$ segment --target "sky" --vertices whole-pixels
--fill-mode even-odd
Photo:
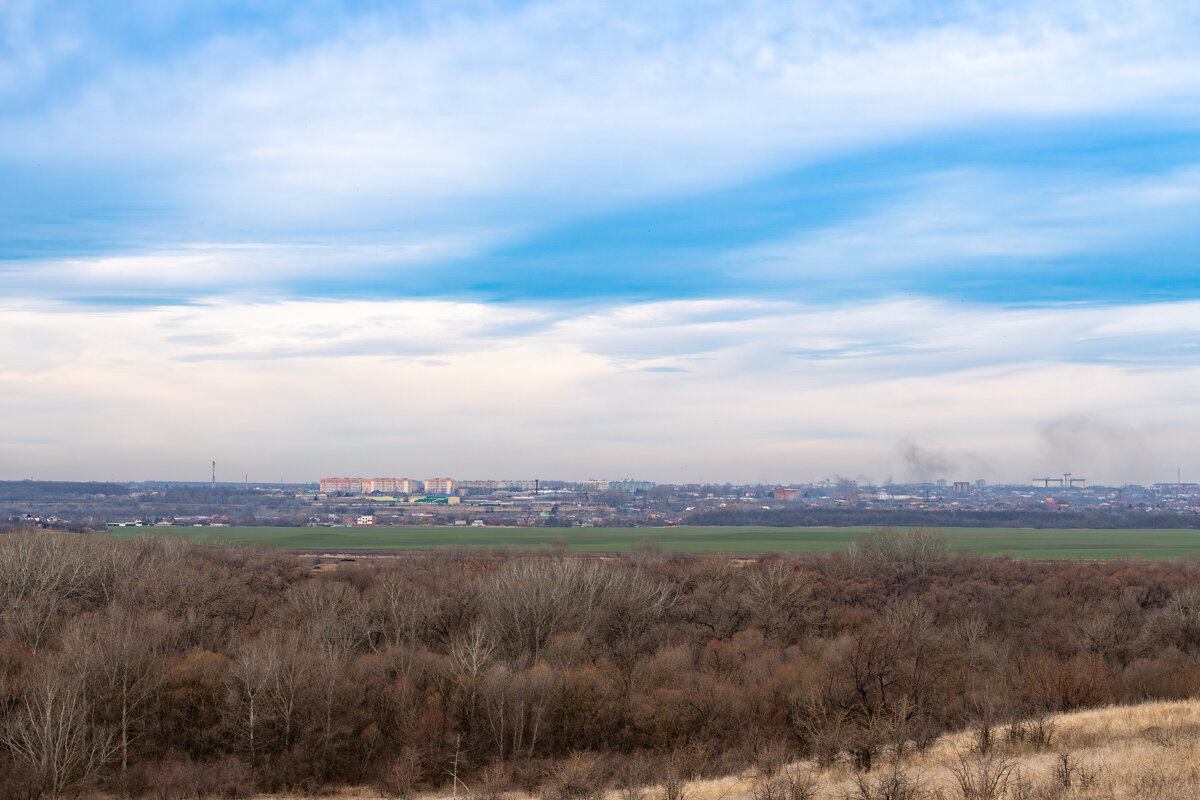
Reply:
[[[205,480],[215,459],[219,480],[308,481],[334,475],[793,483],[843,476],[874,484],[942,479],[1018,483],[1067,471],[1102,485],[1200,479],[1200,5],[1181,1],[743,2],[221,0],[0,0],[0,479]]]

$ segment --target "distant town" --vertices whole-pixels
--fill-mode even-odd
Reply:
[[[373,477],[326,477],[313,484],[267,485],[244,483],[84,483],[29,481],[0,482],[0,520],[9,525],[33,524],[81,530],[136,526],[365,526],[644,527],[684,525],[941,525],[1054,527],[1200,527],[1200,484],[1179,482],[1148,485],[1090,486],[1081,478],[1069,475],[1039,478],[1025,485],[990,485],[983,480],[867,485],[840,478],[788,485],[664,484],[627,478],[578,481]]]

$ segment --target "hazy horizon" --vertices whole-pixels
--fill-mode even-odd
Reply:
[[[1013,484],[1068,471],[1095,484],[1151,483],[1200,477],[1200,12],[1184,2],[852,3],[653,4],[575,2],[399,3],[47,2],[0,7],[0,479],[89,480],[206,480],[212,458],[230,474],[306,483],[333,474],[771,483],[807,482],[840,475],[901,483],[937,478]]]
[[[459,482],[482,481],[526,481],[539,480],[545,483],[581,483],[592,480],[645,480],[658,485],[807,486],[827,483],[846,485],[854,483],[861,487],[882,488],[889,486],[936,486],[940,480],[944,489],[960,480],[975,484],[979,479],[971,479],[961,475],[954,478],[938,476],[919,480],[899,480],[890,475],[880,479],[864,473],[853,476],[837,474],[811,478],[795,478],[772,481],[696,480],[661,481],[653,476],[616,475],[579,477],[542,474],[536,475],[485,475],[470,473],[434,476],[430,475],[406,474],[393,470],[389,472],[325,474],[309,479],[287,480],[256,478],[245,472],[240,480],[218,474],[214,484],[225,487],[250,486],[279,486],[318,485],[322,478],[339,477],[360,478],[407,478],[420,481],[435,477],[450,477]],[[1150,486],[1156,484],[1200,484],[1181,475],[1171,478],[1114,484],[1099,483],[1088,480],[1085,475],[1073,473],[1050,473],[1021,480],[1005,481],[983,481],[987,487],[1027,487],[1031,489],[1062,490],[1061,486],[1039,486],[1035,482],[1047,476],[1050,480],[1065,480],[1065,475],[1084,482],[1079,485],[1066,488],[1073,490],[1092,488],[1118,488],[1122,486]],[[0,481],[13,482],[154,484],[192,485],[200,487],[211,485],[211,478],[171,477],[91,477],[63,478],[52,476],[27,476],[22,478],[0,478]]]

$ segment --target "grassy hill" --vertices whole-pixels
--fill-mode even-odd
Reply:
[[[979,731],[967,731],[942,737],[925,751],[892,758],[867,773],[856,772],[843,761],[822,768],[807,761],[784,765],[770,776],[753,770],[727,778],[687,782],[673,788],[657,785],[579,795],[577,800],[1194,800],[1200,796],[1200,699],[1115,707],[1049,716],[1041,729],[1042,737],[1028,735],[1031,725],[997,729],[988,754],[979,753]],[[356,789],[333,795],[344,800],[364,800],[381,797],[377,790]],[[553,792],[533,795],[507,793],[504,800],[553,797]],[[459,790],[458,797],[498,798],[469,788]],[[300,800],[299,796],[273,796],[272,800]],[[449,792],[435,800],[448,800]]]
[[[1046,741],[1027,736],[1029,726],[1018,726],[1014,737],[1005,729],[996,730],[989,753],[980,754],[978,730],[941,737],[926,751],[883,764],[864,776],[841,763],[822,769],[806,762],[787,766],[782,773],[805,778],[817,798],[861,800],[1135,800],[1193,800],[1200,796],[1200,700],[1113,707],[1051,716],[1045,722]],[[808,800],[768,793],[771,785],[760,776],[746,775],[691,784],[690,800]]]

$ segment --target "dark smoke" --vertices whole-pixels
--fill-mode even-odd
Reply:
[[[1164,426],[1138,426],[1118,424],[1084,415],[1077,415],[1042,422],[1038,427],[1046,458],[1046,469],[1084,471],[1119,476],[1123,479],[1157,473],[1162,476],[1175,473],[1162,463],[1163,458],[1178,445],[1178,432]]]
[[[910,440],[903,440],[898,445],[900,452],[904,459],[909,472],[910,480],[921,482],[929,481],[945,475],[955,467],[955,463],[942,452],[923,447]]]

